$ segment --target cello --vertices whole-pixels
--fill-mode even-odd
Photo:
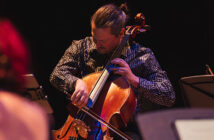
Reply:
[[[134,18],[142,23],[140,25],[128,26],[124,36],[119,46],[115,50],[106,65],[102,72],[98,72],[90,74],[82,78],[82,79],[86,84],[90,93],[89,98],[88,104],[86,107],[78,108],[71,103],[67,106],[70,114],[67,119],[64,125],[60,129],[53,131],[53,136],[54,140],[58,140],[87,139],[94,139],[99,134],[94,134],[94,129],[95,131],[99,126],[101,130],[106,136],[110,136],[111,132],[119,136],[124,139],[130,140],[131,138],[127,135],[119,130],[122,126],[126,126],[128,122],[132,116],[135,110],[137,101],[134,94],[129,85],[127,81],[122,77],[117,77],[111,74],[110,68],[115,67],[111,64],[111,60],[120,57],[122,51],[127,42],[130,38],[134,38],[137,33],[144,32],[146,31],[145,26],[145,19],[144,14],[140,13]],[[65,93],[70,97],[71,96],[69,93]],[[100,126],[97,125],[99,121]]]

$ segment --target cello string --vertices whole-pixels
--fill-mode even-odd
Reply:
[[[98,116],[98,115],[91,111],[87,108],[85,107],[86,108],[82,108],[82,112],[83,111],[89,116],[99,122],[99,123],[104,125],[117,134],[125,140],[132,140],[132,138],[131,138],[127,135],[112,125],[108,123],[104,120]]]

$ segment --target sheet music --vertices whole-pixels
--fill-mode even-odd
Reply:
[[[214,119],[187,119],[185,120],[177,120],[175,121],[175,125],[178,135],[180,139],[181,140],[214,140]]]

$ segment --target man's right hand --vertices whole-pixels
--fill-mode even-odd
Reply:
[[[88,88],[86,84],[83,80],[79,79],[76,81],[75,88],[75,90],[71,97],[71,100],[74,105],[80,108],[85,106],[88,102],[89,96]]]

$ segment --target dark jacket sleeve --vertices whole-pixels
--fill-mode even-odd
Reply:
[[[51,84],[58,89],[63,92],[67,92],[69,93],[74,89],[73,84],[78,78],[79,76],[80,78],[78,71],[79,71],[78,62],[79,64],[80,55],[79,50],[80,52],[79,46],[80,48],[80,42],[78,41],[73,41],[73,42],[65,52],[61,59],[60,59],[58,63],[51,74],[50,79]]]
[[[173,89],[172,85],[165,71],[162,70],[160,66],[151,49],[147,48],[142,48],[137,51],[135,58],[131,63],[130,61],[130,66],[133,70],[133,74],[134,72],[139,78],[140,83],[138,88],[133,87],[137,94],[138,98],[143,98],[147,99],[156,104],[162,105],[164,106],[168,106],[168,107],[173,105],[175,101],[175,93]]]

